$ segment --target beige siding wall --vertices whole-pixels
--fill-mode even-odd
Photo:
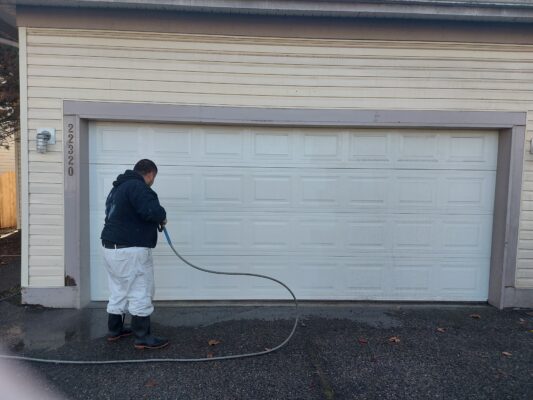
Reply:
[[[41,29],[27,29],[29,163],[29,285],[63,285],[63,244],[62,99],[105,101],[269,107],[431,110],[471,110],[522,111],[533,110],[533,45],[511,45],[399,41],[361,41],[239,37]],[[533,156],[526,152],[517,287],[533,287]],[[49,153],[41,155],[34,152],[36,128],[42,126],[55,127],[59,140]],[[529,117],[527,139],[533,137],[533,117]]]
[[[16,166],[15,161],[15,144],[13,139],[9,144],[9,150],[2,146],[0,146],[0,174],[6,172],[10,172],[15,171]]]
[[[520,229],[516,279],[516,286],[522,288],[533,288],[533,156],[530,152],[530,142],[533,138],[533,111],[533,107],[529,107],[526,135],[525,158],[524,167],[523,180]]]

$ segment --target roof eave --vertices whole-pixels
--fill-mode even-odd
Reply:
[[[15,26],[16,6],[62,7],[83,7],[109,9],[141,9],[232,14],[246,14],[288,16],[367,18],[384,18],[430,20],[490,21],[497,22],[533,22],[533,2],[522,0],[504,0],[496,1],[474,0],[388,0],[384,1],[370,0],[363,1],[343,0],[274,0],[270,1],[258,0],[116,0],[110,1],[100,0],[3,0],[0,18]]]

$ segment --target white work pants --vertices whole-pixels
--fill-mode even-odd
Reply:
[[[153,311],[152,299],[155,291],[152,252],[150,248],[138,247],[128,247],[130,248],[112,249],[103,248],[104,258],[107,271],[110,294],[107,312],[111,314],[123,314],[128,310],[131,315],[144,317],[150,315]]]

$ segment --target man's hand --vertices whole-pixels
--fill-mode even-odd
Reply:
[[[161,233],[162,232],[164,228],[167,223],[167,219],[165,218],[159,225],[158,229]]]

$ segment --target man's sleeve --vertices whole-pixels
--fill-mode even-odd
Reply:
[[[130,200],[133,207],[143,220],[156,223],[160,223],[164,221],[166,217],[166,211],[160,204],[156,193],[147,186],[141,183],[131,188],[130,193]]]

